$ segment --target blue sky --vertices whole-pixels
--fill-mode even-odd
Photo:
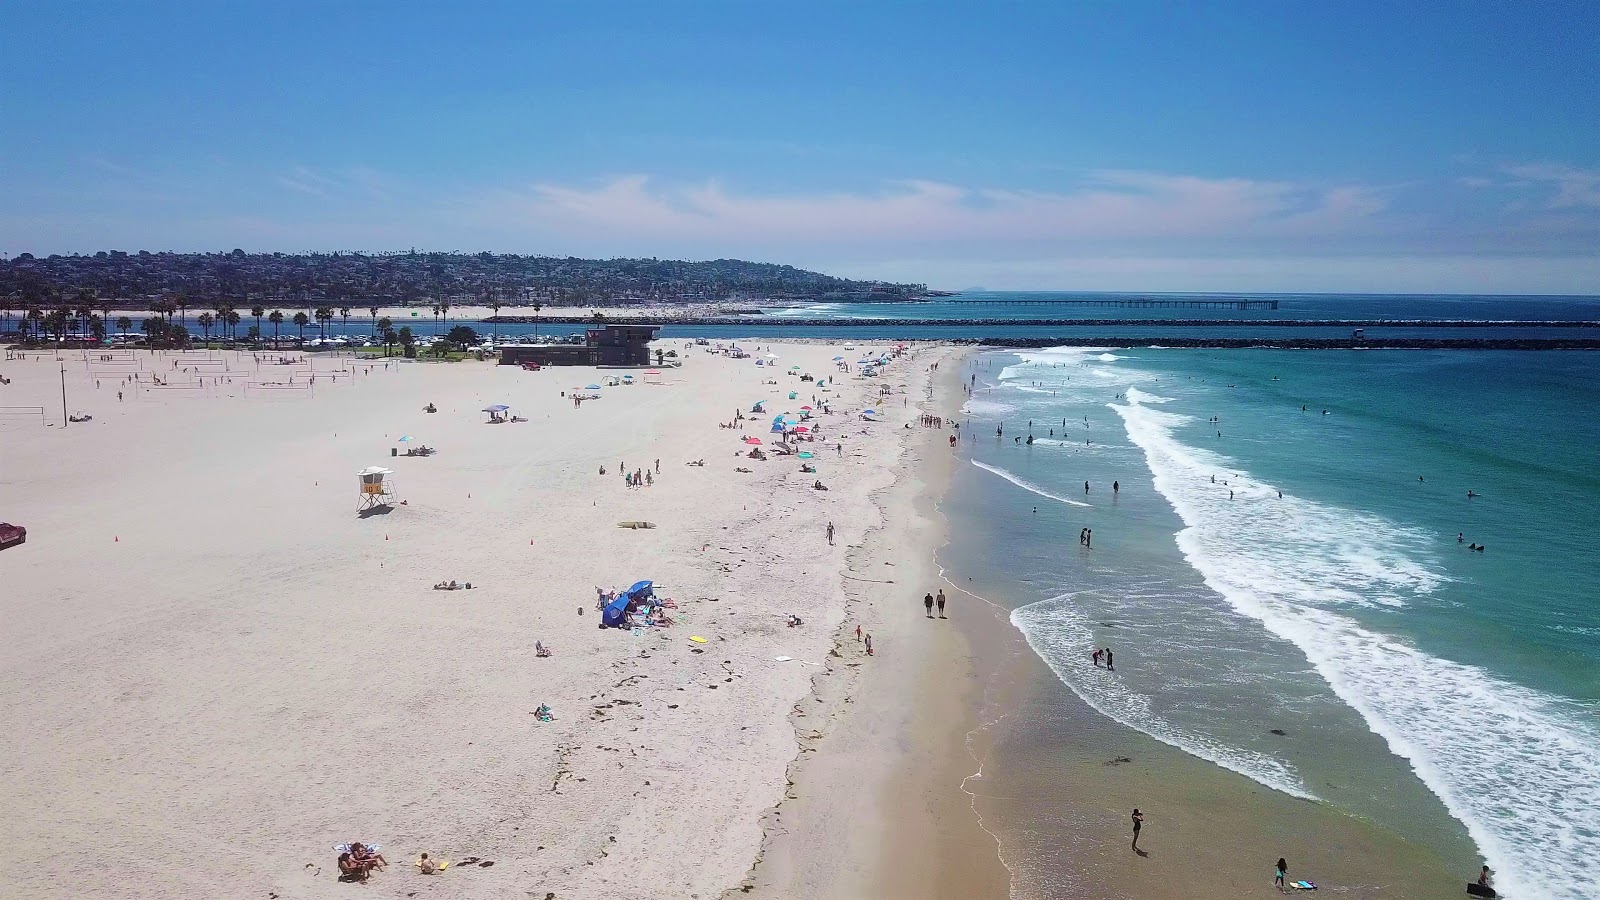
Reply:
[[[450,249],[595,256],[749,257],[864,277],[1021,289],[1600,292],[1600,3],[1243,3],[1239,4],[1047,3],[411,4],[230,2],[185,4],[7,4],[0,47],[0,251]]]

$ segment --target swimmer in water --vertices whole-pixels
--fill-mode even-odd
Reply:
[[[1458,544],[1464,542],[1464,533],[1458,531],[1458,536],[1457,540]]]

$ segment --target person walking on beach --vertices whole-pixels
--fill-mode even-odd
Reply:
[[[827,541],[830,546],[834,545],[835,526],[831,521],[827,523],[826,530]]]
[[[874,650],[872,636],[868,632],[864,637],[864,642],[866,654],[869,656],[874,656]]]
[[[1114,660],[1112,648],[1107,647],[1104,651],[1104,654],[1106,662],[1106,667],[1108,671],[1114,671]]]
[[[948,618],[945,614],[946,602],[946,597],[941,587],[936,595],[936,602],[939,613],[939,619]]]
[[[1139,809],[1135,808],[1131,815],[1133,834],[1131,848],[1138,853],[1138,848],[1137,844],[1144,819],[1143,815]]]
[[[1274,885],[1280,892],[1286,892],[1286,882],[1287,866],[1285,858],[1281,858],[1277,861],[1274,881]]]
[[[933,594],[929,593],[925,595],[924,602],[926,613],[926,617],[932,618],[932,610],[934,603],[934,599]]]

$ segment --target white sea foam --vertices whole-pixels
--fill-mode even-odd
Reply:
[[[979,468],[999,476],[1015,485],[1040,496],[1066,504],[1081,507],[1090,507],[1091,504],[1057,495],[1025,480],[1001,468],[976,460],[970,461]]]
[[[1152,398],[1130,389],[1127,405],[1114,405],[1134,443],[1142,449],[1156,485],[1184,522],[1177,545],[1209,585],[1238,610],[1298,646],[1339,697],[1356,710],[1466,827],[1503,883],[1519,895],[1546,898],[1592,897],[1600,880],[1600,728],[1579,704],[1499,679],[1482,669],[1436,657],[1366,627],[1341,610],[1357,607],[1398,607],[1424,597],[1442,581],[1418,533],[1380,518],[1295,498],[1277,499],[1276,490],[1245,475],[1228,474],[1229,486],[1211,483],[1210,475],[1234,470],[1230,460],[1177,441],[1173,428],[1187,419],[1147,406]]]
[[[1096,646],[1092,630],[1082,616],[1071,608],[1071,593],[1019,607],[1011,613],[1011,621],[1024,635],[1030,646],[1074,693],[1103,715],[1207,761],[1292,795],[1314,800],[1293,768],[1282,761],[1263,754],[1230,747],[1205,734],[1172,721],[1153,710],[1148,697],[1130,689],[1126,683],[1086,663]]]
[[[1005,403],[991,400],[980,399],[975,397],[966,401],[962,408],[962,412],[967,415],[1001,419],[1016,412],[1016,407]]]

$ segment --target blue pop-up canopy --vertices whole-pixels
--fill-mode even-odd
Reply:
[[[620,592],[603,610],[602,619],[602,625],[606,627],[621,627],[624,623],[626,613],[631,602],[635,599],[649,594],[653,587],[653,581],[639,581],[625,591]]]

